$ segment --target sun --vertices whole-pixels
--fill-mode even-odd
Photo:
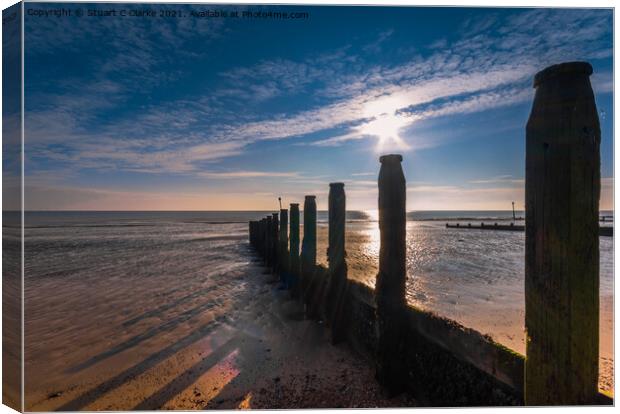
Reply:
[[[365,124],[361,125],[359,129],[361,134],[375,136],[378,138],[377,147],[377,151],[396,149],[400,150],[409,148],[408,146],[399,134],[401,129],[409,123],[408,120],[401,116],[393,114],[383,113],[375,116],[373,120]]]
[[[395,95],[389,95],[366,102],[364,108],[364,115],[372,120],[358,127],[360,133],[364,135],[374,136],[378,138],[377,147],[377,151],[409,149],[409,147],[400,135],[400,131],[411,122],[404,116],[398,114],[396,110],[408,106],[402,97]]]

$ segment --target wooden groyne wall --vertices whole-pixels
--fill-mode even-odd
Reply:
[[[446,228],[457,229],[483,230],[506,231],[510,231],[525,232],[525,225],[515,225],[514,223],[506,224],[500,224],[496,223],[490,224],[480,223],[480,225],[476,225],[471,223],[464,224],[458,223],[454,224],[446,223]],[[613,237],[613,227],[609,226],[610,227],[599,227],[599,236],[609,237]]]
[[[346,257],[344,240],[345,224],[345,205],[344,184],[334,182],[330,187],[328,268],[316,264],[316,205],[313,196],[307,196],[304,205],[304,218],[302,251],[298,251],[299,244],[295,237],[282,240],[279,235],[299,234],[299,221],[291,220],[288,227],[288,210],[282,210],[276,220],[274,215],[249,223],[250,243],[262,259],[264,264],[290,292],[291,296],[304,303],[306,317],[324,321],[329,330],[332,343],[347,342],[368,361],[378,365],[383,359],[385,381],[394,383],[385,385],[396,392],[408,390],[423,404],[428,406],[483,405],[519,405],[523,403],[523,377],[524,361],[522,356],[494,342],[490,338],[447,319],[406,304],[403,288],[400,308],[388,309],[387,315],[379,313],[377,291],[359,282],[347,279]],[[392,301],[389,288],[387,302]],[[401,372],[393,373],[395,365]],[[285,229],[277,226],[285,222]]]
[[[332,343],[346,341],[375,365],[377,379],[388,392],[394,394],[407,390],[424,406],[541,405],[612,405],[614,400],[598,392],[599,334],[599,238],[598,229],[600,185],[600,133],[597,114],[588,77],[592,70],[588,63],[578,62],[548,67],[535,77],[536,97],[527,128],[526,162],[525,291],[526,358],[495,342],[491,338],[450,320],[412,306],[406,300],[406,188],[401,155],[382,155],[378,181],[380,242],[379,267],[375,290],[347,278],[345,227],[346,196],[343,183],[331,183],[328,202],[329,218],[328,268],[316,264],[316,205],[314,196],[306,196],[304,206],[304,235],[300,251],[299,206],[291,203],[290,220],[286,209],[260,220],[249,222],[249,240],[266,265],[305,307],[307,317],[321,319],[329,327]]]

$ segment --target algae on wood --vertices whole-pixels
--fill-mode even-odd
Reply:
[[[578,404],[592,403],[597,396],[599,344],[599,243],[598,226],[600,183],[600,129],[596,106],[589,78],[593,68],[586,62],[572,62],[549,67],[536,75],[534,82],[536,93],[526,132],[526,196],[525,313],[526,332],[525,401],[527,405]]]

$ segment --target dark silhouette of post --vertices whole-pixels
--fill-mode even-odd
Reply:
[[[304,200],[303,217],[303,238],[301,254],[301,268],[300,272],[301,292],[303,302],[306,306],[306,312],[308,316],[315,316],[315,308],[312,303],[316,301],[313,294],[316,290],[315,283],[313,285],[313,277],[316,264],[316,221],[317,217],[316,198],[314,195],[306,195]]]
[[[272,235],[271,246],[272,266],[273,272],[277,274],[279,270],[279,222],[278,213],[272,213]]]
[[[279,245],[280,257],[280,282],[283,288],[288,286],[288,265],[289,261],[288,246],[288,210],[282,208],[280,211]]]
[[[593,93],[589,79],[593,67],[583,61],[550,66],[537,74],[534,80],[535,96],[526,131],[526,243],[525,264],[526,342],[525,401],[526,405],[575,404],[593,403],[598,392],[599,332],[599,236],[598,225],[600,182],[600,127]]]
[[[515,204],[513,200],[512,205],[513,221],[514,222],[516,220],[515,207],[514,208]]]
[[[260,222],[260,252],[261,258],[264,262],[266,239],[265,241],[266,235],[266,220],[264,217]]]
[[[391,154],[380,157],[381,166],[378,179],[379,195],[378,199],[380,239],[379,266],[375,290],[377,309],[378,337],[377,380],[393,395],[403,392],[407,381],[407,372],[404,363],[400,357],[405,354],[404,341],[406,310],[406,185],[401,165],[402,155]]]
[[[266,224],[265,247],[265,264],[269,269],[272,265],[272,239],[273,235],[272,224],[272,217],[267,215],[266,219]]]
[[[328,213],[329,219],[328,242],[329,240],[328,253],[329,279],[327,307],[328,319],[331,329],[331,339],[332,343],[336,343],[341,342],[344,338],[345,332],[346,318],[345,311],[347,267],[345,257],[345,236],[346,214],[346,200],[344,188],[344,183],[330,183],[330,187],[328,203],[329,212]]]
[[[299,284],[300,262],[299,254],[300,246],[300,217],[299,204],[295,203],[290,203],[290,252],[289,267],[290,281],[291,295],[297,299],[299,296]]]

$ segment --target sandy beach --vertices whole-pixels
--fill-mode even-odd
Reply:
[[[523,233],[509,234],[503,232],[481,233],[485,238],[506,237],[505,248],[493,241],[487,246],[480,246],[481,251],[488,248],[489,263],[472,263],[471,258],[466,258],[461,267],[454,264],[441,264],[434,256],[445,256],[447,261],[459,259],[458,251],[475,231],[467,230],[456,231],[448,230],[447,234],[459,242],[451,252],[436,251],[435,241],[420,228],[429,227],[434,232],[443,231],[444,222],[428,224],[422,222],[408,222],[408,299],[409,303],[436,314],[453,319],[466,327],[472,328],[492,338],[497,342],[521,354],[525,354],[523,277],[502,274],[502,266],[492,267],[494,256],[508,256],[511,261],[523,261],[517,249],[522,248]],[[613,290],[612,285],[613,269],[612,238],[601,238],[602,261],[601,274],[599,389],[613,395],[614,374],[613,341]],[[377,223],[348,223],[346,237],[348,277],[373,287],[378,269],[379,236]],[[328,226],[319,225],[317,235],[318,262],[327,267],[326,251],[328,243]],[[490,277],[482,281],[470,280],[459,281],[459,277],[465,269],[472,273],[487,273]],[[436,276],[443,271],[442,279],[428,280]],[[410,245],[422,245],[419,250]]]
[[[204,270],[203,275],[176,280],[174,274],[160,275],[156,283],[122,285],[114,278],[104,279],[67,303],[67,297],[55,289],[53,279],[43,279],[37,289],[49,291],[49,295],[30,302],[27,326],[26,409],[32,411],[74,410],[191,409],[236,408],[376,407],[412,406],[416,403],[405,395],[392,400],[384,398],[375,380],[373,367],[344,345],[330,346],[324,327],[319,322],[304,320],[301,305],[289,299],[289,293],[278,289],[272,275],[264,274],[259,263],[254,262],[246,242],[239,237],[230,248],[244,250],[247,261],[233,264],[228,268]],[[85,316],[89,309],[99,309],[98,314]],[[121,307],[103,305],[110,302],[122,303]]]
[[[344,345],[332,346],[322,323],[304,320],[301,307],[264,272],[247,242],[247,221],[242,217],[215,218],[201,215],[98,215],[92,217],[42,218],[26,229],[25,336],[26,409],[30,411],[235,408],[374,407],[415,406],[416,402],[405,395],[392,400],[384,398],[374,378],[374,366]],[[523,323],[518,272],[520,236],[488,235],[476,242],[474,233],[446,233],[437,238],[436,229],[408,223],[409,302],[477,330],[523,354]],[[375,222],[360,222],[347,225],[348,277],[372,285],[377,271],[378,235]],[[612,297],[601,294],[601,364],[600,389],[613,390]],[[326,266],[327,226],[319,223],[317,260]],[[490,264],[458,255],[473,248],[489,253]],[[610,281],[602,276],[602,293]],[[496,270],[510,272],[502,277]],[[473,250],[474,258],[483,256]]]

